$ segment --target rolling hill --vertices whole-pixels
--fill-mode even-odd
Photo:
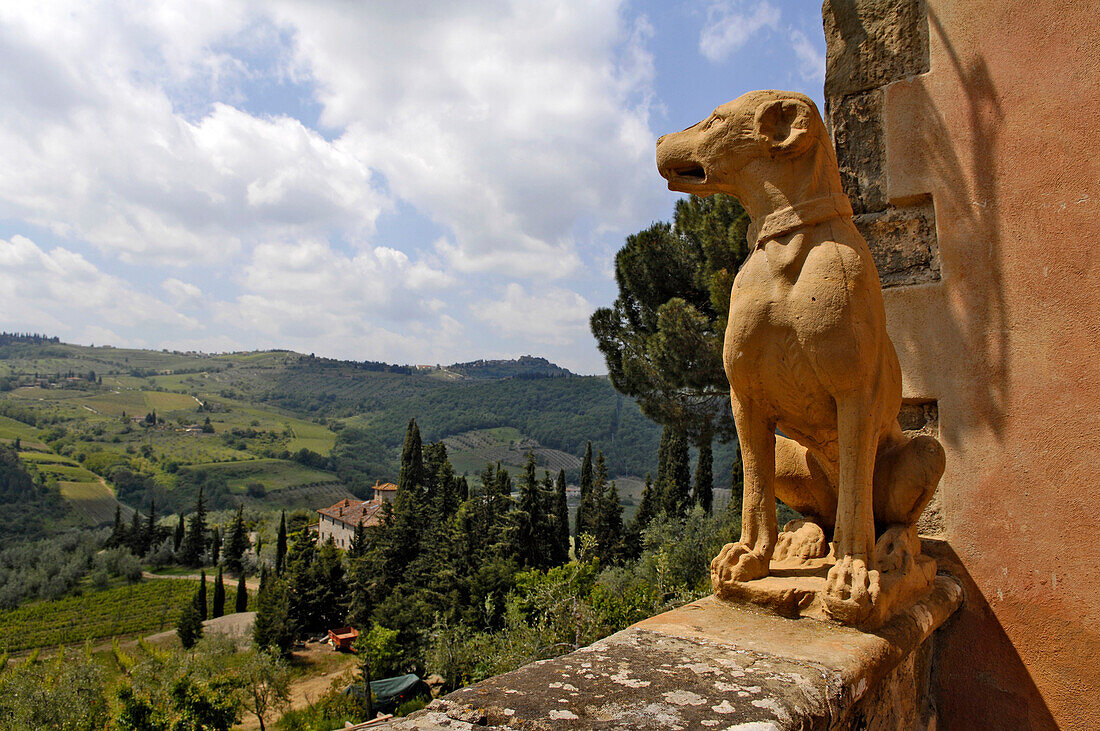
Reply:
[[[20,455],[82,504],[89,523],[104,514],[104,484],[112,485],[122,501],[135,507],[153,496],[164,509],[185,508],[201,484],[223,507],[240,502],[276,506],[308,506],[353,493],[364,495],[377,480],[395,480],[400,448],[409,418],[416,418],[426,441],[444,440],[458,472],[475,474],[490,460],[518,469],[530,449],[541,468],[575,476],[587,441],[605,452],[611,474],[628,486],[624,501],[640,488],[640,476],[654,470],[660,428],[643,416],[635,403],[614,391],[606,377],[579,376],[537,357],[435,366],[408,366],[327,359],[280,350],[215,355],[72,345],[45,338],[0,335],[0,443],[20,441]],[[727,474],[734,450],[717,445],[715,475]]]

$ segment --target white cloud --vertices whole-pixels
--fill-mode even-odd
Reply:
[[[826,60],[824,50],[814,46],[806,34],[799,30],[793,28],[790,32],[790,41],[798,63],[799,73],[804,81],[821,84],[824,80]]]
[[[700,34],[699,49],[703,56],[713,62],[722,62],[738,50],[754,35],[765,29],[775,29],[778,25],[781,15],[780,10],[769,2],[747,3],[735,0],[720,0],[708,6],[706,22]]]
[[[107,326],[121,331],[150,325],[190,331],[199,328],[198,323],[160,300],[134,289],[121,279],[103,272],[79,254],[60,247],[45,251],[28,238],[18,235],[0,241],[0,292],[4,292],[4,307],[0,309],[0,322],[23,329],[38,329],[74,337],[98,337],[102,342]]]
[[[213,43],[241,30],[248,20],[242,6],[205,8],[179,3],[137,4],[131,12],[107,5],[75,4],[67,12],[37,13],[33,4],[8,4],[0,16],[0,87],[6,103],[0,109],[0,216],[25,220],[92,244],[124,260],[180,264],[222,260],[258,239],[324,234],[337,229],[352,237],[369,235],[387,200],[375,190],[369,169],[345,149],[289,117],[256,117],[223,103],[208,104],[196,120],[187,119],[167,91],[177,84],[202,83],[216,85],[240,64],[210,49]]]
[[[390,190],[452,232],[438,249],[458,271],[484,271],[504,268],[521,275],[564,276],[579,266],[572,229],[587,216],[615,226],[633,226],[647,219],[661,189],[652,183],[653,136],[647,121],[653,76],[652,57],[644,47],[652,30],[643,20],[631,25],[616,0],[559,3],[499,2],[481,3],[438,3],[414,13],[397,4],[282,3],[276,13],[277,23],[294,28],[296,58],[317,84],[323,124],[345,131],[339,142],[367,165],[384,173]]]
[[[21,236],[2,243],[0,294],[17,302],[0,315],[13,325],[123,345],[225,349],[283,346],[348,357],[433,362],[490,355],[498,333],[556,345],[587,341],[588,300],[567,289],[513,284],[472,318],[461,276],[488,289],[522,277],[545,280],[578,272],[592,257],[579,249],[645,225],[668,200],[653,168],[654,58],[647,48],[654,30],[644,18],[633,18],[624,0],[565,0],[555,4],[502,0],[473,3],[425,3],[412,13],[405,4],[275,0],[269,3],[174,0],[155,2],[0,3],[0,218],[43,228],[64,244],[47,252]],[[434,242],[402,240],[399,224],[380,242],[376,225],[382,215],[409,209],[430,220]],[[522,331],[509,330],[508,319],[518,313],[534,322]],[[494,332],[480,322],[504,323]]]
[[[519,284],[514,283],[507,286],[502,300],[478,302],[470,307],[474,315],[506,335],[522,337],[538,343],[557,345],[569,343],[578,335],[586,331],[588,320],[594,308],[584,297],[570,290],[558,288],[537,290],[530,294]]]
[[[167,278],[162,282],[161,286],[169,296],[174,304],[178,307],[187,306],[193,306],[199,303],[202,298],[202,293],[201,289],[194,285],[180,280],[176,278]]]

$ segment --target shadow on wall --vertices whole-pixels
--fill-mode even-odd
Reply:
[[[941,438],[960,450],[969,429],[986,426],[999,441],[1003,435],[1006,409],[1009,398],[1008,362],[1011,343],[1002,272],[997,174],[995,153],[999,126],[1004,114],[986,64],[980,57],[965,65],[952,47],[934,13],[928,9],[929,22],[946,50],[963,89],[969,122],[968,150],[958,150],[924,86],[915,83],[910,91],[915,123],[906,135],[919,142],[920,153],[913,162],[925,180],[938,181],[934,195],[937,229],[941,244],[944,317],[937,322],[937,343],[929,344],[927,332],[916,332],[896,337],[911,351],[927,350],[931,344],[943,356],[930,362],[955,363],[954,372],[967,386],[961,392],[960,413],[946,429],[941,421]],[[950,250],[943,246],[943,229],[950,229]],[[969,154],[969,172],[960,163],[959,154]]]
[[[1028,670],[985,597],[949,544],[940,540],[924,539],[922,551],[936,559],[940,570],[950,574],[962,582],[965,594],[964,605],[937,632],[932,665],[932,694],[937,704],[937,727],[950,731],[954,729],[1026,729],[1036,731],[1059,728]],[[966,642],[967,637],[981,637],[980,643]]]
[[[958,414],[952,414],[946,428],[941,416],[941,436],[963,453],[970,438],[989,444],[976,433],[985,428],[996,441],[1003,441],[1010,391],[1008,372],[1011,340],[1003,274],[1004,242],[1001,237],[998,181],[1013,172],[997,169],[999,127],[1005,115],[986,62],[979,55],[965,61],[951,43],[935,12],[928,8],[930,32],[944,47],[951,68],[936,68],[936,74],[955,74],[965,94],[960,105],[967,119],[967,130],[949,134],[934,100],[921,84],[913,84],[911,101],[917,122],[911,132],[923,151],[915,163],[923,167],[923,179],[935,182],[936,221],[941,247],[945,317],[936,325],[943,334],[937,346],[944,362],[953,364],[959,390]],[[934,540],[925,551],[937,559],[941,568],[963,581],[966,595],[964,607],[940,630],[933,663],[933,688],[941,728],[1056,729],[1057,724],[1014,643],[952,546]],[[916,342],[927,336],[923,333],[910,333]]]

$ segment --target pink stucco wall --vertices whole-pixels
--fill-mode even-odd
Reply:
[[[890,332],[902,363],[905,397],[938,400],[940,437],[948,453],[948,468],[940,487],[945,530],[943,556],[968,583],[967,603],[939,639],[935,676],[941,728],[1100,728],[1100,405],[1100,5],[1046,0],[979,2],[928,0],[930,71],[886,86],[883,110],[888,198],[897,205],[931,194],[942,261],[942,281],[885,291]]]

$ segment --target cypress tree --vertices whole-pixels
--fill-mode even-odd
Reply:
[[[454,514],[460,503],[458,480],[456,476],[452,465],[444,452],[443,460],[436,470],[437,495],[434,501],[433,513],[437,521],[444,521]]]
[[[627,531],[625,531],[623,545],[624,551],[630,558],[636,558],[641,552],[644,532],[657,512],[657,492],[650,473],[646,473],[645,483],[639,508]]]
[[[543,518],[536,474],[536,462],[532,451],[528,451],[523,478],[520,485],[518,540],[519,557],[521,565],[527,567],[541,567],[547,558],[540,555],[540,538]]]
[[[180,550],[185,533],[185,525],[183,513],[180,513],[174,536],[174,551],[177,552]]]
[[[423,447],[423,461],[421,491],[422,495],[422,502],[432,510],[432,518],[437,519],[442,516],[447,501],[445,495],[450,486],[443,484],[442,473],[444,465],[448,463],[446,445],[442,442],[435,442]]]
[[[591,442],[588,442],[584,456],[582,460],[580,479],[580,500],[575,518],[574,536],[577,540],[583,533],[593,533],[591,524],[594,518],[595,504],[593,494],[593,470]],[[579,548],[580,544],[578,539],[574,547]]]
[[[600,501],[600,516],[597,548],[600,559],[605,563],[611,563],[617,560],[621,553],[623,538],[622,507],[615,482],[611,481],[601,492]]]
[[[250,548],[247,532],[247,527],[243,519],[243,505],[238,507],[228,538],[225,543],[223,554],[226,568],[232,572],[238,573],[242,572],[242,556]]]
[[[397,494],[395,498],[395,503],[401,501],[403,494],[406,501],[420,502],[414,499],[415,494],[423,485],[423,473],[424,469],[422,441],[419,429],[414,417],[408,425],[402,452]]]
[[[281,575],[285,568],[285,562],[287,547],[286,514],[283,509],[278,530],[276,552],[276,573]]]
[[[207,596],[206,575],[204,570],[200,571],[200,584],[195,598],[196,608],[199,613],[200,619],[204,621],[208,618],[207,607]]]
[[[419,555],[422,530],[426,522],[426,507],[422,492],[424,465],[420,433],[415,419],[411,419],[407,428],[402,454],[397,490],[392,506],[384,513],[385,539],[380,546],[382,579],[387,586],[394,587],[404,581],[406,569]]]
[[[352,538],[347,554],[349,559],[357,559],[362,557],[366,552],[366,535],[365,528],[361,520],[359,520]]]
[[[148,548],[152,549],[158,542],[156,519],[155,499],[151,498],[149,510],[145,528],[145,544]]]
[[[743,463],[741,462],[739,454],[739,459],[733,463],[731,471],[731,488],[730,501],[727,507],[727,511],[736,517],[740,522],[742,514],[742,510],[744,483]]]
[[[350,560],[348,572],[348,599],[346,620],[348,624],[366,632],[374,607],[372,592],[374,575],[372,563],[365,557],[358,557]]]
[[[282,578],[275,577],[262,582],[257,602],[257,612],[253,626],[253,637],[255,645],[261,649],[275,649],[282,657],[288,655],[297,633],[289,611],[289,595],[286,583]]]
[[[117,503],[114,518],[114,524],[112,532],[108,539],[107,544],[108,547],[114,547],[120,545],[124,542],[125,534],[125,528],[122,521],[121,514],[121,503]]]
[[[176,629],[178,636],[184,649],[191,649],[201,639],[203,632],[203,625],[197,607],[197,592],[191,601],[185,603],[181,610]]]
[[[645,483],[639,509],[635,516],[632,526],[632,531],[640,534],[648,525],[657,512],[657,497],[651,474],[647,473],[645,479]]]
[[[608,483],[608,475],[605,457],[600,450],[598,454],[596,463],[593,490],[592,534],[596,539],[596,556],[605,562],[609,562],[616,554],[622,531],[621,520],[621,507],[619,503],[617,490],[613,483]]]
[[[320,547],[310,576],[311,590],[310,624],[303,622],[298,626],[303,630],[324,630],[342,625],[344,618],[348,592],[347,577],[339,550],[331,541]]]
[[[204,495],[204,488],[200,486],[194,512],[188,522],[186,534],[181,545],[182,562],[195,567],[202,565],[207,540],[206,533],[206,511]]]
[[[141,517],[139,511],[135,510],[132,516],[131,526],[127,532],[126,542],[132,553],[137,556],[141,556],[145,554],[144,543],[144,531],[141,522]]]
[[[482,484],[483,502],[485,510],[486,520],[485,529],[492,527],[495,522],[496,507],[498,503],[496,494],[497,484],[495,467],[491,463],[487,462],[485,468],[480,475],[480,480]]]
[[[211,540],[211,564],[218,565],[222,542],[219,529],[215,526],[212,531]]]
[[[211,611],[211,617],[216,618],[224,615],[225,601],[225,591],[222,568],[219,566],[214,587],[213,597]]]
[[[662,434],[662,442],[659,454],[658,475],[657,481],[659,497],[659,508],[671,517],[680,517],[690,502],[691,480],[688,447],[682,433],[666,425]]]
[[[698,458],[695,474],[693,493],[694,502],[709,513],[713,503],[713,464],[712,445],[709,433],[703,437],[700,443]]]
[[[245,574],[242,572],[239,578],[235,598],[235,612],[239,613],[247,611],[247,607],[248,599]]]
[[[561,564],[568,562],[570,543],[570,534],[569,515],[566,488],[566,479],[564,469],[560,469],[555,485],[554,502],[553,510],[555,518],[556,540],[556,563]]]

